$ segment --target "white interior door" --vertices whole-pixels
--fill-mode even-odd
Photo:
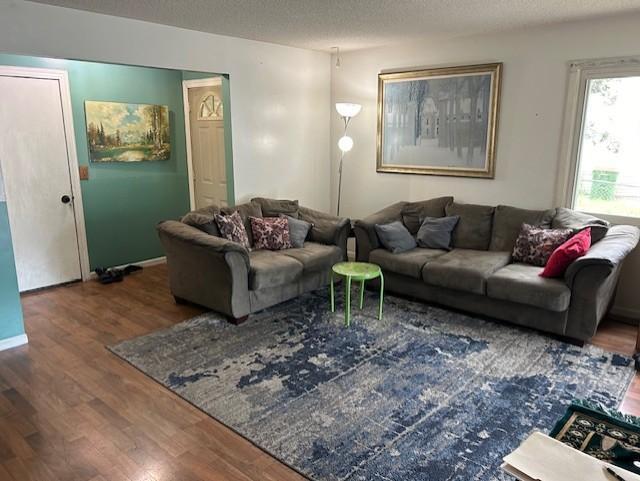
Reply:
[[[81,279],[81,271],[67,147],[59,81],[54,79],[0,76],[0,161],[4,175],[7,205],[20,292]],[[69,201],[65,203],[63,197],[67,196]]]
[[[224,129],[221,106],[220,86],[189,87],[189,105],[190,135],[193,172],[193,185],[196,208],[200,208],[212,204],[227,205],[227,190],[224,139]]]

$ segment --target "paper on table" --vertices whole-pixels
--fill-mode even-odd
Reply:
[[[583,453],[539,432],[533,432],[515,451],[504,458],[505,463],[502,467],[505,471],[524,481],[536,480],[543,481],[612,481],[612,477],[604,472],[603,467],[605,463]],[[640,481],[640,476],[612,465],[612,469],[627,481]],[[518,472],[525,476],[518,476]]]

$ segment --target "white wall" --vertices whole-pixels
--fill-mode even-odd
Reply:
[[[9,53],[99,61],[230,74],[235,188],[237,201],[243,201],[255,195],[274,197],[297,198],[304,205],[325,210],[329,208],[329,154],[330,58],[328,54],[252,41],[197,32],[138,21],[21,1],[3,0],[0,4],[0,50]]]
[[[342,54],[341,68],[332,70],[332,101],[351,101],[363,104],[362,113],[351,122],[350,135],[354,138],[355,146],[346,159],[343,174],[343,194],[341,210],[351,217],[365,216],[393,202],[400,200],[417,200],[449,194],[464,202],[514,205],[527,208],[547,208],[555,205],[555,183],[559,154],[569,61],[585,58],[611,57],[640,54],[640,15],[629,15],[595,21],[565,24],[501,34],[470,37],[444,42],[421,42]],[[497,144],[496,175],[494,180],[397,174],[376,174],[376,122],[377,74],[385,70],[484,63],[504,62],[504,71]],[[640,277],[640,249],[626,264],[616,305],[618,312],[640,317],[640,298],[636,293]],[[341,134],[341,122],[334,110],[332,114],[332,159],[339,155],[334,145]],[[337,175],[335,161],[332,165],[332,201],[335,206]]]

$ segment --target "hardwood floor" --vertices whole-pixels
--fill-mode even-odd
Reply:
[[[0,352],[0,481],[126,481],[273,480],[284,481],[305,479],[107,351],[103,346],[175,324],[198,314],[201,310],[189,305],[176,305],[167,288],[166,266],[160,264],[130,276],[121,283],[102,287],[96,282],[81,283],[25,295],[22,299],[29,345]],[[593,342],[606,349],[627,354],[633,353],[636,332],[634,327],[606,320]],[[636,376],[622,406],[623,411],[640,415],[640,376]]]

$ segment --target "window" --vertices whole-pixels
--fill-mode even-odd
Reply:
[[[570,156],[573,164],[573,175],[569,177],[573,182],[568,200],[574,209],[595,214],[640,219],[640,67],[620,60],[616,63],[606,62],[602,65],[592,65],[578,72],[575,134],[573,136]]]

